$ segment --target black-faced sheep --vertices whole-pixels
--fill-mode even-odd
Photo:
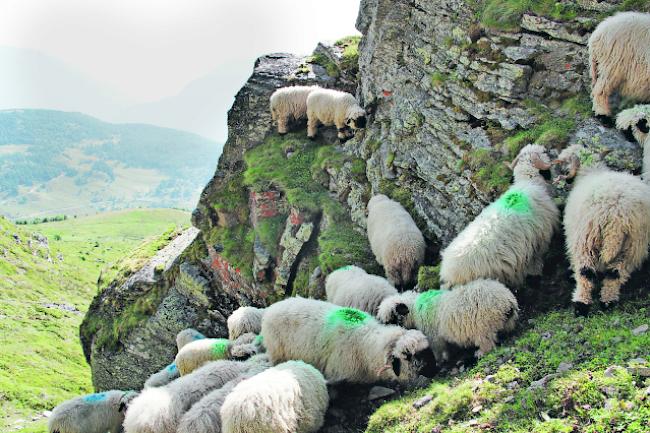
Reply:
[[[261,320],[264,312],[264,308],[259,308],[248,306],[242,306],[233,312],[227,319],[227,325],[229,333],[229,339],[234,340],[246,333],[250,333],[259,334],[261,329]]]
[[[332,272],[327,276],[325,285],[327,301],[340,306],[354,308],[376,315],[378,307],[383,299],[389,296],[399,293],[387,280],[379,276],[367,274],[363,269],[355,266],[346,266]]]
[[[367,232],[371,248],[379,264],[383,265],[387,278],[391,283],[400,288],[412,281],[415,277],[419,267],[423,262],[426,248],[423,235],[408,212],[397,202],[390,199],[386,195],[379,194],[372,197],[368,204]]]
[[[366,113],[364,109],[359,106],[354,96],[346,92],[330,89],[324,89],[320,88],[310,92],[307,98],[307,116],[308,120],[307,129],[307,136],[312,139],[315,138],[319,124],[327,126],[335,125],[338,132],[338,138],[343,141],[350,138],[349,129],[355,130],[365,128],[366,124]]]
[[[626,96],[645,102],[650,101],[650,53],[648,48],[650,44],[650,14],[634,12],[623,12],[603,20],[596,28],[589,39],[590,73],[591,71],[593,109],[595,114],[609,116],[611,112],[609,101],[610,96],[617,90],[621,96]]]
[[[523,148],[512,164],[514,175],[514,183],[500,198],[482,211],[442,252],[440,278],[444,288],[465,284],[478,279],[495,279],[511,287],[520,286],[527,275],[540,275],[543,267],[543,257],[549,246],[553,234],[559,223],[559,211],[552,198],[545,180],[540,171],[550,169],[551,163],[543,147],[538,145],[528,145]]]
[[[327,302],[296,297],[278,302],[268,307],[262,321],[262,334],[268,355],[274,364],[291,360],[301,360],[311,364],[321,371],[328,380],[368,383],[384,380],[408,382],[420,373],[431,378],[435,370],[435,361],[426,338],[420,331],[406,330],[397,326],[383,326],[367,313],[355,309],[337,306]]]
[[[283,135],[287,133],[289,129],[289,124],[293,121],[298,121],[307,117],[307,98],[312,91],[320,88],[317,86],[291,86],[281,88],[275,91],[270,98],[270,107],[273,121],[277,123],[277,129],[279,134]]]
[[[326,382],[322,374],[312,366],[300,361],[287,361],[239,383],[226,398],[221,408],[221,415],[224,433],[312,433],[318,431],[323,424],[329,400]]]
[[[437,360],[448,360],[447,344],[451,343],[463,347],[478,347],[476,355],[481,356],[493,349],[497,340],[497,334],[502,331],[511,331],[515,326],[518,315],[518,303],[513,294],[500,282],[493,280],[477,280],[450,290],[432,290],[420,293],[409,291],[386,298],[379,307],[378,318],[380,322],[399,324],[406,327],[419,329],[428,337]]]
[[[210,361],[229,359],[243,360],[257,353],[257,347],[253,342],[256,336],[251,333],[241,335],[238,339],[231,341],[221,338],[196,340],[184,346],[177,354],[175,359],[175,363],[181,376],[188,374]]]
[[[127,392],[114,390],[74,398],[62,403],[54,409],[48,420],[48,433],[122,433],[122,424],[124,420],[126,410],[130,402],[137,394],[133,392]]]

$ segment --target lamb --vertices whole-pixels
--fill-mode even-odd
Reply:
[[[278,89],[270,96],[270,108],[273,121],[277,123],[278,134],[283,135],[287,133],[289,128],[289,123],[293,121],[298,121],[305,118],[307,114],[307,97],[313,90],[321,88],[318,86],[291,86]]]
[[[368,204],[367,232],[371,248],[376,258],[377,262],[383,266],[388,279],[392,284],[400,288],[407,284],[414,279],[419,267],[424,262],[425,248],[424,237],[408,212],[397,202],[382,194],[372,196]]]
[[[181,376],[188,374],[210,361],[229,359],[234,359],[243,360],[258,352],[254,342],[255,334],[248,333],[242,335],[237,340],[232,341],[222,338],[196,340],[188,344],[181,349],[176,356],[175,363],[179,371]]]
[[[369,383],[380,381],[394,381],[407,382],[413,379],[420,373],[431,378],[435,372],[435,361],[426,338],[420,331],[406,330],[397,326],[386,326],[379,323],[367,313],[351,308],[340,307],[327,302],[296,297],[278,302],[267,308],[262,323],[262,334],[268,354],[273,365],[290,360],[301,360],[311,364],[323,373],[328,380],[336,382]]]
[[[650,52],[647,48],[650,44],[650,14],[635,12],[623,12],[610,17],[601,22],[590,36],[588,44],[589,50],[590,71],[592,83],[592,93],[593,109],[596,115],[611,116],[611,111],[609,100],[610,96],[617,90],[621,96],[629,97],[642,101],[650,101]]]
[[[325,285],[327,301],[337,305],[354,308],[376,315],[378,307],[384,298],[399,293],[386,279],[375,275],[369,275],[361,268],[354,266],[346,266],[336,270],[327,276]]]
[[[500,198],[482,211],[441,253],[442,258],[440,272],[440,277],[443,289],[465,284],[478,279],[495,279],[511,287],[520,286],[527,275],[541,275],[543,267],[543,256],[548,249],[553,234],[559,223],[559,211],[551,196],[544,178],[540,172],[550,169],[551,163],[543,147],[538,145],[526,145],[511,164],[514,174],[514,183]]]
[[[172,363],[165,367],[159,371],[153,374],[145,381],[144,385],[144,389],[163,386],[180,377],[180,374],[177,367],[175,363]]]
[[[320,123],[326,126],[336,125],[338,133],[338,137],[342,142],[349,138],[348,129],[355,130],[365,128],[366,124],[366,112],[358,103],[353,95],[349,93],[331,89],[316,89],[311,92],[307,98],[307,134],[310,139],[314,139],[317,133],[317,129]]]
[[[74,398],[58,405],[53,411],[48,421],[48,433],[122,433],[122,424],[127,406],[137,393],[126,391],[112,390],[104,392]]]
[[[225,400],[221,409],[224,433],[310,433],[318,431],[324,422],[324,416],[329,403],[329,399],[326,382],[323,376],[316,368],[301,361],[287,361],[237,384]]]
[[[181,331],[177,334],[176,338],[177,350],[179,351],[186,345],[190,342],[207,338],[203,334],[196,330],[191,328],[189,328]]]
[[[387,323],[400,324],[406,327],[419,329],[429,338],[436,360],[449,360],[447,345],[452,343],[462,347],[479,347],[475,356],[480,357],[495,348],[498,332],[514,330],[518,314],[518,302],[509,289],[496,280],[477,280],[451,290],[431,290],[421,293],[409,291],[386,298],[379,307],[378,318],[380,322]]]
[[[225,360],[210,362],[189,375],[183,376],[162,387],[145,389],[129,406],[123,424],[126,433],[175,433],[182,416],[197,402],[204,396],[210,392],[221,387],[228,382],[245,373],[262,365],[269,365],[266,355],[257,355],[244,362],[240,361],[229,361]]]
[[[229,334],[229,339],[234,340],[245,333],[250,333],[259,334],[261,329],[261,321],[264,310],[263,308],[257,308],[249,306],[242,306],[233,312],[227,319],[227,323]]]
[[[580,166],[580,154],[585,149],[579,145],[571,145],[560,154],[558,162],[570,165],[568,177],[577,176],[566,203],[564,221],[567,251],[577,284],[572,297],[576,315],[587,315],[592,301],[592,292],[599,287],[602,306],[606,308],[619,300],[621,286],[629,279],[631,273],[640,267],[647,257],[650,240],[650,186],[632,174],[613,171],[601,164],[578,170]],[[643,137],[648,133],[647,118],[642,118],[634,125],[636,137]],[[644,145],[644,174],[649,171],[648,156],[650,152],[650,142],[646,138]],[[618,120],[619,127],[629,126],[629,113],[622,112]]]

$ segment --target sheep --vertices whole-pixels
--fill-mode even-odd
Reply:
[[[650,140],[647,139],[650,132],[650,105],[638,105],[634,107],[623,111],[619,113],[616,120],[616,124],[619,129],[624,130],[631,131],[634,137],[643,148],[643,155],[642,180],[647,184],[650,180],[650,146]]]
[[[181,349],[176,356],[175,363],[181,376],[188,374],[210,361],[229,359],[237,359],[242,360],[247,358],[256,353],[257,349],[254,343],[255,334],[249,333],[241,335],[237,340],[232,341],[222,338],[196,340],[188,344]]]
[[[125,417],[123,425],[126,433],[175,433],[182,416],[198,401],[204,396],[213,390],[221,388],[224,384],[249,371],[258,368],[263,365],[270,365],[266,355],[257,355],[244,362],[223,360],[210,362],[188,375],[181,377],[162,387],[146,389],[136,398],[130,404]]]
[[[314,367],[301,361],[288,361],[267,370],[237,384],[225,400],[221,408],[221,415],[224,433],[310,433],[318,431],[324,422],[324,416],[329,403],[329,398],[326,382],[322,374]]]
[[[456,287],[452,290],[431,290],[421,293],[409,291],[386,298],[380,305],[377,317],[381,323],[401,324],[407,328],[415,328],[423,332],[430,340],[436,360],[449,360],[447,345],[452,343],[462,347],[477,347],[476,356],[481,357],[495,347],[498,332],[514,330],[518,314],[518,302],[509,289],[496,280],[476,280],[464,285]]]
[[[321,371],[328,380],[335,382],[372,383],[380,380],[406,382],[416,377],[419,372],[428,377],[433,377],[435,362],[426,337],[419,331],[406,330],[397,326],[383,326],[367,313],[355,309],[337,306],[327,302],[296,297],[278,302],[267,308],[262,323],[262,333],[267,351],[273,365],[290,360],[301,360],[311,364]]]
[[[603,307],[607,308],[619,300],[621,286],[629,279],[631,273],[640,267],[647,257],[650,240],[650,186],[633,174],[616,172],[599,163],[592,167],[580,169],[580,155],[585,149],[580,145],[572,145],[562,151],[557,162],[569,165],[569,177],[577,176],[572,189],[568,196],[563,220],[566,237],[566,247],[576,282],[572,298],[576,315],[588,315],[592,301],[592,292],[600,287],[600,301]],[[648,132],[647,123],[643,118],[635,126],[635,136],[642,137]],[[647,161],[650,144],[646,138],[644,153],[644,174],[648,169]],[[629,126],[629,112],[619,117],[618,126]]]
[[[551,196],[544,178],[540,172],[550,170],[551,163],[543,147],[539,145],[526,145],[511,164],[514,175],[514,183],[504,194],[480,213],[441,253],[440,279],[443,289],[465,284],[478,279],[495,279],[510,287],[520,287],[527,275],[541,275],[543,268],[543,256],[548,249],[553,234],[559,224],[559,211]]]
[[[297,121],[305,118],[307,114],[307,97],[313,90],[321,88],[318,86],[291,86],[277,89],[270,97],[270,108],[272,116],[272,120],[277,123],[278,134],[283,135],[288,132],[289,123],[293,121]]]
[[[307,134],[309,139],[315,139],[319,123],[328,126],[336,125],[338,133],[338,137],[340,141],[344,141],[352,136],[347,131],[366,128],[366,112],[358,103],[353,95],[349,93],[331,89],[321,89],[311,91],[307,98]]]
[[[179,351],[186,345],[190,342],[207,338],[203,334],[196,330],[191,328],[189,328],[181,331],[177,334],[176,338],[177,350]]]
[[[180,377],[180,374],[177,367],[175,363],[172,363],[159,371],[153,374],[145,381],[144,385],[144,389],[163,386]]]
[[[327,276],[325,285],[327,301],[340,306],[355,308],[369,313],[373,315],[377,314],[377,308],[383,299],[389,296],[399,293],[386,279],[375,275],[369,275],[361,268],[354,266],[346,266],[336,270]]]
[[[48,420],[48,433],[122,433],[122,424],[127,406],[136,395],[133,391],[126,391],[112,390],[104,392],[74,398],[58,405],[53,411]]]
[[[261,321],[264,310],[263,308],[257,308],[249,306],[242,306],[233,312],[227,319],[227,324],[229,335],[229,339],[234,340],[245,333],[250,333],[259,334],[261,329]]]
[[[635,12],[623,12],[610,17],[604,20],[599,24],[588,40],[593,109],[596,115],[611,116],[611,110],[609,102],[610,96],[617,90],[620,95],[644,101],[650,101],[650,53],[648,49],[650,42],[650,14]]]
[[[372,196],[368,204],[367,233],[372,251],[376,258],[377,262],[383,266],[388,280],[394,285],[400,288],[407,284],[414,279],[419,267],[424,262],[425,248],[424,237],[408,212],[397,202],[382,194]]]

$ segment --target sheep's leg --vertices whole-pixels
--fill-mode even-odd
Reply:
[[[319,122],[317,118],[313,116],[308,116],[307,133],[308,138],[313,139],[314,139],[317,133]]]
[[[621,265],[617,265],[614,269],[606,271],[600,295],[601,302],[606,309],[614,303],[619,301],[620,289],[625,282],[629,279],[629,272]]]
[[[286,134],[288,131],[288,117],[285,115],[279,115],[278,118],[278,132],[281,136],[282,135]]]
[[[496,340],[497,338],[495,333],[488,336],[482,336],[474,343],[478,346],[478,350],[474,353],[476,357],[479,358],[483,356],[492,350],[496,345]]]
[[[591,268],[585,267],[581,267],[578,272],[575,272],[575,277],[577,284],[573,294],[573,299],[576,315],[585,316],[588,312],[589,306],[592,302],[592,293],[596,283],[597,276],[595,271]]]
[[[609,102],[609,98],[612,92],[611,83],[604,79],[600,78],[594,84],[592,91],[593,109],[594,113],[598,115],[611,116],[611,110]]]
[[[527,268],[527,275],[534,276],[541,276],[543,273],[543,269],[544,263],[543,256],[536,254],[531,260]]]

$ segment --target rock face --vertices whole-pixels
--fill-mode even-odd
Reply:
[[[425,234],[428,246],[427,266],[438,262],[438,254],[483,208],[509,186],[512,174],[502,163],[511,160],[522,146],[534,142],[546,146],[553,157],[570,142],[582,142],[616,168],[640,171],[640,147],[591,119],[586,41],[600,14],[613,12],[619,1],[578,1],[577,16],[566,21],[523,12],[509,32],[477,22],[477,8],[487,3],[461,0],[362,0],[357,26],[362,33],[357,68],[353,40],[341,41],[334,45],[319,45],[311,58],[279,53],[258,58],[252,76],[238,94],[228,116],[229,136],[213,178],[205,188],[192,218],[200,234],[151,285],[161,293],[151,315],[115,347],[97,350],[90,332],[84,342],[97,388],[133,387],[174,357],[173,334],[182,327],[193,326],[211,336],[225,336],[225,317],[239,305],[264,306],[288,295],[323,296],[323,278],[337,266],[354,263],[372,272],[380,272],[365,239],[366,202],[372,193],[385,193],[404,204]],[[317,142],[308,141],[302,124],[282,138],[273,131],[267,100],[275,89],[289,84],[314,84],[351,90],[371,113],[368,127],[342,146],[336,143],[333,128],[321,128]],[[568,303],[573,282],[569,278],[561,234],[557,234],[547,260],[542,280],[519,289],[518,298],[526,310],[535,310]],[[119,304],[139,298],[142,288],[126,288],[102,293],[94,304]],[[327,431],[345,431],[336,420],[350,415],[339,409],[342,417],[329,417]],[[561,206],[566,194],[566,185],[552,187]],[[99,317],[109,317],[113,309],[106,307]],[[647,270],[634,278],[645,278]]]

